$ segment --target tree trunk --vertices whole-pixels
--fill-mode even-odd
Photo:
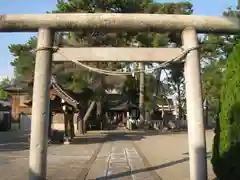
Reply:
[[[101,125],[102,117],[102,111],[103,113],[102,108],[102,100],[100,99],[97,103],[96,119],[96,121],[100,122],[100,128],[102,131],[102,123]]]
[[[81,112],[79,112],[78,115],[77,120],[78,118],[78,130],[79,134],[84,134],[83,123],[83,119],[81,115]],[[80,109],[80,111],[81,111],[81,110]]]
[[[177,123],[179,128],[180,123],[183,119],[183,111],[181,97],[180,85],[177,85],[177,89],[178,99],[178,109],[179,115],[178,113],[179,117],[178,122]]]
[[[105,129],[105,126],[108,130],[109,128],[109,117],[107,112],[105,112],[104,115],[104,120],[103,125]]]
[[[145,115],[144,104],[144,92],[145,88],[144,87],[145,84],[144,79],[145,81],[144,76],[145,76],[144,73],[144,63],[139,63],[139,70],[141,71],[140,76],[140,85],[139,90],[140,88],[139,102],[140,118],[140,123],[141,125],[144,121],[145,119],[144,115],[145,117],[144,113]]]
[[[160,68],[157,72],[156,84],[155,91],[153,97],[153,110],[155,110],[157,103],[157,97],[159,93],[160,78],[161,73],[161,69]]]
[[[96,103],[96,101],[92,101],[83,119],[83,132],[86,133],[86,123],[90,116],[92,111],[93,110]]]
[[[204,122],[205,124],[205,128],[208,128],[208,123],[209,125],[208,120],[208,102],[206,98],[204,101],[204,116],[205,122]]]
[[[101,93],[99,99],[97,103],[96,117],[96,121],[98,121],[99,122],[100,120],[100,128],[102,131],[103,126],[102,125],[102,121],[104,116],[103,111],[103,93],[101,89]],[[100,75],[100,88],[104,89],[104,80],[102,75],[100,73],[99,77]],[[100,62],[97,63],[97,68],[100,68]]]

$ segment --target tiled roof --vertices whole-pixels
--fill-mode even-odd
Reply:
[[[51,83],[50,87],[54,89],[57,95],[58,96],[62,99],[63,99],[70,105],[77,109],[78,109],[78,105],[80,100],[83,99],[80,97],[85,96],[89,96],[89,94],[85,95],[86,91],[84,89],[83,91],[78,93],[74,93],[73,91],[65,89],[60,85],[58,84],[56,79],[55,76],[51,76]],[[4,90],[10,92],[26,92],[30,94],[32,94],[32,88],[33,82],[31,81],[27,82],[16,82],[13,84],[5,87]],[[31,104],[31,100],[28,102],[26,103]],[[91,87],[94,88],[95,88],[95,86]],[[90,88],[89,91],[91,91]]]

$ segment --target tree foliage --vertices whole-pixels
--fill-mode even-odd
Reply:
[[[9,45],[9,50],[11,53],[15,58],[11,63],[11,64],[14,68],[14,75],[16,79],[32,79],[33,75],[34,68],[35,62],[35,56],[34,49],[36,48],[36,44],[37,40],[36,37],[33,37],[24,44],[13,44]]]
[[[177,102],[176,102],[178,113],[178,118],[181,119],[184,117],[184,110],[185,94],[184,72],[183,65],[181,64],[173,64],[175,65],[171,65],[169,69],[169,74],[167,78],[167,82],[169,89],[170,87],[169,95],[175,95]]]
[[[10,79],[9,78],[5,78],[1,80],[0,85],[0,99],[7,99],[8,97],[8,93],[5,91],[4,90],[5,87],[10,84]]]
[[[175,43],[177,47],[181,46],[181,42],[180,33],[154,33],[150,32],[144,33],[130,33],[126,32],[110,33],[99,32],[95,29],[88,31],[80,31],[72,33],[67,32],[56,34],[56,37],[60,37],[60,42],[54,42],[60,46],[69,46],[73,47],[92,46],[107,46],[124,47],[131,46],[136,42],[144,47],[166,47],[172,43]],[[97,1],[81,0],[69,0],[67,1],[59,0],[53,13],[66,13],[85,12],[89,13],[102,12],[129,13],[145,13],[188,14],[193,14],[192,4],[188,2],[170,3],[161,3],[150,0],[141,0],[137,1],[133,0],[128,1],[120,0],[101,0]],[[222,80],[222,75],[228,55],[236,41],[239,36],[225,36],[207,35],[200,39],[201,49],[201,59],[204,64],[202,69],[203,77],[203,83],[204,97],[208,99],[211,109],[213,115],[216,108],[216,103],[219,99]],[[53,65],[53,72],[57,74],[58,80],[63,87],[76,91],[80,90],[96,80],[100,81],[103,77],[98,74],[90,72],[74,65],[65,64],[61,66],[59,65]],[[35,57],[36,37],[34,37],[24,44],[14,44],[9,46],[9,49],[15,58],[11,64],[14,68],[15,79],[32,79],[33,75]],[[178,87],[183,86],[184,79],[182,72],[183,68],[174,68],[170,67],[168,80],[169,82],[169,87],[168,91],[172,93],[178,94]],[[89,63],[88,65],[105,69],[113,70],[130,67],[130,63],[111,63]],[[235,9],[227,9],[223,14],[227,16],[239,16],[239,10]],[[147,101],[151,99],[151,92],[147,89],[146,95]],[[145,85],[149,87],[155,83],[147,79]],[[105,88],[115,88],[108,83],[104,83]],[[136,79],[128,78],[133,84],[137,83]],[[158,78],[155,73],[152,78]],[[145,64],[151,67],[153,64]],[[125,85],[130,84],[125,82]],[[136,91],[138,95],[138,88]]]
[[[240,115],[240,74],[239,76],[240,68],[239,60],[240,54],[240,41],[234,48],[233,52],[230,55],[227,63],[226,74],[224,78],[224,82],[223,87],[221,93],[221,112],[219,122],[217,122],[217,127],[215,137],[212,162],[214,170],[219,180],[225,180],[230,179],[235,180],[240,179],[240,166],[239,162],[240,156],[239,158],[240,144],[240,119],[239,121]]]
[[[172,42],[177,43],[180,47],[180,34],[172,33],[156,33],[148,32],[144,33],[134,32],[124,32],[112,33],[100,32],[95,29],[86,31],[70,32],[60,33],[56,34],[57,39],[55,43],[60,46],[82,47],[85,46],[101,46],[122,47],[133,46],[133,43],[137,43],[144,47],[154,47],[167,46]],[[81,12],[90,13],[103,12],[126,13],[143,13],[190,14],[193,12],[191,3],[187,2],[171,3],[159,3],[152,0],[138,0],[140,1],[131,0],[127,1],[123,0],[101,0],[97,1],[81,0],[67,0],[69,1],[59,0],[53,13],[83,13]],[[15,71],[15,77],[19,79],[32,79],[33,75],[35,55],[34,50],[36,46],[36,38],[34,37],[24,44],[9,45],[10,52],[14,55],[15,59],[12,63]],[[100,81],[104,81],[104,76],[84,70],[75,66],[70,68],[71,70],[54,65],[53,70],[56,74],[59,81],[63,87],[77,91],[87,86],[92,82],[97,80]],[[104,69],[117,70],[115,69],[126,68],[130,66],[129,63],[107,62],[109,63],[88,63],[88,65]],[[130,95],[134,92],[138,95],[138,88],[134,89],[131,87],[123,87],[124,91]],[[128,82],[124,83],[124,86],[129,86],[129,84],[138,84],[137,79],[127,78]],[[151,88],[147,88],[146,96],[147,102],[152,100]],[[149,87],[153,84],[154,76],[149,77],[151,78],[147,78],[145,85]],[[103,89],[114,88],[108,83],[103,83]],[[129,88],[129,92],[125,91]],[[147,65],[151,66],[151,64],[147,64]]]
[[[201,54],[202,72],[203,90],[203,94],[204,98],[208,100],[209,104],[209,118],[212,119],[215,117],[218,109],[218,105],[220,100],[221,89],[223,84],[223,78],[228,57],[239,37],[239,35],[213,35],[209,34],[211,35],[206,35],[202,38],[200,40],[201,49],[200,50]],[[230,16],[239,17],[239,10],[231,8],[227,8],[223,13],[224,16]]]

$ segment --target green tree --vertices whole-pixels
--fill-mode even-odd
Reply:
[[[183,69],[183,64],[173,64],[168,68],[169,72],[169,74],[167,78],[168,83],[169,91],[168,90],[169,95],[173,95],[176,97],[177,103],[178,115],[178,119],[181,120],[184,116],[184,110],[183,108],[185,100],[185,87]]]
[[[0,99],[4,99],[8,98],[8,93],[5,91],[4,90],[5,87],[10,84],[10,79],[9,78],[5,78],[1,80],[0,85]]]
[[[78,32],[70,33],[59,33],[55,35],[61,40],[55,43],[58,45],[63,46],[79,47],[88,46],[101,46],[122,47],[131,46],[136,42],[140,44],[144,47],[151,47],[168,46],[169,43],[174,42],[180,45],[180,33],[163,33],[165,34],[149,32],[145,33],[134,32],[136,33],[124,32],[112,33],[100,32],[94,28],[93,30],[83,31],[79,30]],[[93,13],[101,12],[126,13],[154,13],[163,14],[161,13],[170,14],[192,14],[192,4],[188,2],[172,3],[159,3],[152,0],[131,0],[127,1],[123,0],[101,0],[97,1],[81,0],[67,0],[69,1],[59,0],[57,4],[56,9],[52,12],[57,13],[74,13],[78,12]],[[75,67],[71,71],[67,70],[52,70],[56,72],[57,78],[63,87],[77,91],[84,87],[88,86],[89,83],[98,81],[102,83],[102,90],[98,91],[103,93],[96,93],[96,96],[105,96],[103,89],[112,88],[111,84],[105,82],[106,78],[104,76],[94,73]],[[26,79],[25,76],[32,78],[34,62],[34,49],[36,46],[34,38],[25,44],[21,45],[10,45],[10,50],[16,58],[12,64],[15,70],[15,76],[19,78]],[[103,69],[109,69],[113,70],[129,66],[129,63],[109,63],[87,63],[89,65]],[[97,100],[104,99],[101,97]],[[144,84],[150,86],[152,84]]]
[[[240,44],[238,40],[240,35],[229,35],[227,36],[222,36],[216,41],[217,37],[213,37],[215,40],[215,46],[218,44],[218,48],[214,47],[211,47],[217,49],[212,52],[217,52],[215,58],[216,58],[215,62],[211,62],[204,70],[206,75],[205,88],[209,96],[217,97],[220,102],[221,110],[217,117],[216,122],[216,131],[214,139],[213,149],[213,153],[212,162],[213,168],[219,180],[223,180],[230,179],[236,180],[240,178],[239,168],[239,160],[238,153],[240,149],[239,142],[240,142],[239,129],[239,116],[240,118],[239,109],[240,105],[239,104],[240,99],[239,97],[240,93],[239,84],[239,52]],[[239,9],[228,8],[224,13],[225,16],[229,16],[240,17]],[[211,80],[210,76],[214,77]],[[235,48],[232,50],[233,46]],[[216,43],[220,41],[220,43]]]
[[[36,47],[37,40],[36,37],[33,37],[24,44],[13,44],[9,45],[9,50],[11,53],[15,58],[11,63],[14,69],[14,73],[15,79],[19,79],[32,80],[33,76],[35,61],[35,54],[34,50]]]
[[[216,133],[214,139],[213,153],[212,164],[215,172],[219,180],[228,180],[226,179],[236,180],[240,179],[240,159],[239,155],[240,147],[240,120],[239,122],[240,114],[240,75],[239,77],[240,67],[239,61],[240,53],[240,40],[234,48],[228,59],[226,70],[226,74],[224,78],[224,84],[221,93],[221,110],[219,122],[217,122],[217,126]]]
[[[102,12],[125,13],[150,13],[185,14],[192,14],[192,4],[187,2],[175,3],[156,3],[151,0],[141,0],[137,1],[133,0],[128,1],[118,0],[113,1],[111,0],[98,1],[78,0],[70,0],[66,1],[60,0],[57,5],[57,10],[53,11],[57,13],[68,12],[85,12],[89,13]],[[108,33],[98,32],[95,28],[91,31],[82,32],[75,33],[71,33],[68,35],[73,43],[77,46],[123,46],[121,47],[131,46],[135,42],[139,43],[144,47],[151,47],[168,46],[169,41],[178,42],[180,38],[180,34],[165,33],[165,34],[147,32],[149,33],[130,33],[126,32],[122,33]],[[100,68],[105,68],[110,67],[110,69],[114,69],[111,63],[102,63]],[[115,63],[116,66],[121,67],[126,67],[126,63]]]
[[[212,62],[212,63],[205,66],[203,70],[204,71],[202,76],[203,78],[203,95],[204,99],[207,99],[209,103],[209,119],[213,119],[214,118],[216,114],[218,109],[218,105],[220,98],[220,91],[223,84],[223,80],[224,72],[226,64],[226,60],[220,60],[218,61]]]
[[[129,100],[134,104],[138,104],[139,86],[139,79],[135,78],[137,77],[128,76],[121,90],[123,94],[127,95],[130,99]]]
[[[239,35],[213,35],[209,34],[211,35],[206,35],[200,39],[201,50],[200,48],[201,56],[202,72],[203,90],[203,94],[204,98],[208,100],[209,104],[209,120],[213,120],[218,110],[218,105],[220,100],[221,88],[223,84],[223,77],[228,57],[237,40],[239,37]],[[240,14],[238,9],[228,8],[223,13],[224,16],[230,16],[239,17]]]
[[[129,1],[119,0],[99,1],[77,0],[71,0],[67,1],[59,0],[57,5],[57,9],[52,12],[59,13],[64,13],[68,12],[72,13],[77,12],[83,12],[92,13],[99,12],[144,13],[168,13],[172,14],[176,13],[183,14],[192,14],[192,4],[187,2],[179,3],[156,3],[151,0],[143,0],[137,1],[133,0]],[[93,30],[91,31],[68,33],[60,33],[60,35],[64,41],[61,46],[76,46],[80,47],[85,46],[131,46],[133,39],[138,41],[145,47],[151,46],[158,47],[167,45],[169,41],[169,37],[174,37],[174,34],[144,33],[128,33],[124,32],[120,33],[104,33]],[[24,79],[28,78],[32,78],[34,67],[34,50],[36,46],[36,38],[34,37],[24,44],[10,45],[9,47],[10,51],[15,57],[14,61],[12,62],[15,72],[16,77]],[[81,76],[87,77],[82,81],[87,81],[90,79],[89,75],[84,76],[82,71],[77,74],[78,69],[74,72],[70,72],[62,71],[57,73],[62,81],[63,85],[69,86],[72,89],[77,89],[78,84]],[[126,66],[126,64],[120,63],[101,63],[100,68],[118,69]],[[92,65],[96,67],[96,63]],[[73,82],[74,86],[71,82]]]

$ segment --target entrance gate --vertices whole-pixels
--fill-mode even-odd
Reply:
[[[82,48],[76,54],[76,49],[67,49],[65,48],[58,50],[65,53],[69,60],[80,61],[130,61],[142,62],[151,61],[153,62],[166,61],[182,53],[186,56],[177,59],[185,60],[184,73],[186,84],[187,115],[188,125],[189,150],[190,164],[190,180],[207,180],[206,147],[204,128],[202,96],[201,88],[200,69],[199,54],[197,48],[198,46],[197,33],[219,33],[232,34],[239,33],[240,29],[240,22],[234,18],[198,16],[186,15],[140,14],[110,14],[106,13],[84,14],[75,14],[53,14],[31,15],[0,15],[0,32],[33,32],[38,31],[38,38],[35,69],[33,95],[31,133],[29,171],[29,178],[32,180],[46,179],[47,157],[47,140],[49,105],[49,97],[48,90],[50,82],[53,48],[53,42],[54,32],[61,31],[73,31],[79,29],[97,29],[105,31],[152,31],[157,32],[180,31],[182,32],[183,49],[171,48],[168,49],[158,48]],[[57,61],[64,60],[55,53],[54,58]]]

